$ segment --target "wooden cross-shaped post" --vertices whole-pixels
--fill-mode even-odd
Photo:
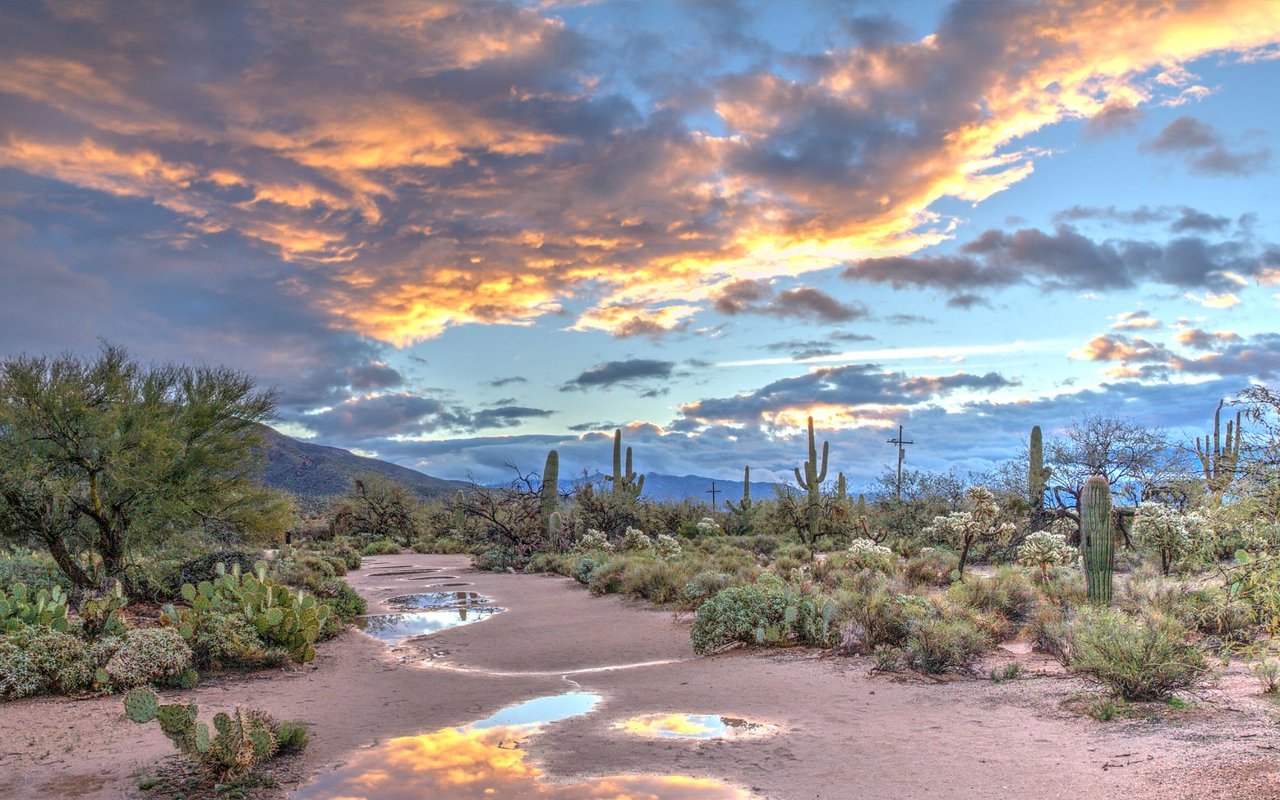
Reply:
[[[711,489],[706,492],[706,493],[711,495],[711,505],[713,512],[717,506],[716,497],[719,492],[716,487],[714,480],[713,480],[711,485]]]

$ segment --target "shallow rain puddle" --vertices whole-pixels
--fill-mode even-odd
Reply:
[[[748,793],[714,780],[677,776],[627,775],[601,777],[566,786],[543,783],[543,770],[528,761],[522,743],[550,723],[589,712],[601,698],[596,694],[574,692],[541,698],[505,708],[488,718],[461,728],[445,728],[433,733],[392,739],[373,749],[358,753],[341,769],[318,777],[292,795],[297,800],[329,800],[361,798],[365,800],[482,800],[495,797],[539,800],[746,800]]]
[[[739,718],[715,715],[691,714],[655,714],[636,717],[617,723],[612,727],[636,735],[661,738],[705,740],[710,739],[740,739],[761,737],[773,734],[779,729],[776,725],[753,722]]]
[[[505,610],[497,607],[463,608],[448,608],[395,614],[375,615],[357,618],[356,625],[367,634],[390,644],[397,644],[411,638],[426,635],[450,628],[478,622]]]
[[[407,610],[426,609],[440,609],[485,606],[492,604],[492,599],[473,591],[456,591],[452,592],[427,592],[404,595],[390,598],[385,601],[387,605],[397,609]]]

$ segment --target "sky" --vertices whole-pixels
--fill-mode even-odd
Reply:
[[[0,4],[0,354],[94,352],[101,336],[144,359],[230,365],[277,389],[281,431],[448,477],[493,481],[540,468],[547,449],[560,450],[562,476],[608,469],[613,428],[622,426],[640,472],[782,479],[803,460],[806,417],[831,444],[831,468],[859,487],[894,462],[898,424],[910,440],[908,467],[979,470],[1018,455],[1035,423],[1051,435],[1085,413],[1124,415],[1172,429],[1180,442],[1205,429],[1218,402],[1253,382],[1280,383],[1280,220],[1276,220],[1280,67],[1280,3],[1252,0],[973,2],[553,2],[110,2],[50,0]]]

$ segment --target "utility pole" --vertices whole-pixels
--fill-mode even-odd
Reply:
[[[706,492],[706,493],[711,495],[711,507],[713,512],[717,509],[716,497],[719,492],[716,487],[714,480],[712,480],[711,489]]]
[[[897,445],[897,466],[896,489],[896,497],[899,502],[901,501],[901,493],[902,467],[905,456],[904,446],[914,444],[914,441],[903,439],[903,425],[898,425],[898,434],[896,438],[887,440],[888,443]]]

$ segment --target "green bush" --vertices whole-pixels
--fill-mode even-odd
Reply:
[[[1073,650],[1073,626],[1060,608],[1048,604],[1039,606],[1027,627],[1035,649],[1053,656],[1065,666],[1069,666]]]
[[[768,594],[755,586],[740,586],[723,589],[700,606],[697,612],[691,635],[695,651],[699,653],[709,653],[736,642],[754,642],[767,626],[776,622],[780,616],[772,604]]]
[[[33,593],[43,589],[51,590],[55,587],[62,589],[64,593],[69,592],[74,588],[71,582],[48,554],[22,550],[10,552],[0,552],[0,588],[6,588],[18,583],[26,585]]]
[[[952,574],[959,566],[959,556],[949,551],[937,548],[924,548],[920,553],[910,558],[904,563],[903,578],[910,587],[929,586],[946,587],[952,583]]]
[[[192,618],[191,636],[186,640],[192,649],[194,666],[199,669],[256,669],[282,666],[288,656],[287,651],[277,647],[267,647],[259,637],[253,625],[241,615],[216,612],[210,612]]]
[[[104,666],[107,681],[113,688],[131,688],[172,679],[193,668],[193,652],[181,635],[171,628],[157,627],[130,630],[122,637],[117,638],[119,645]]]
[[[992,647],[993,643],[989,636],[969,620],[958,618],[927,618],[914,625],[904,647],[904,659],[911,668],[927,673],[933,674],[951,671],[971,671],[976,661]]]
[[[1030,619],[1035,610],[1039,594],[1026,574],[1016,567],[1005,566],[998,569],[992,578],[969,576],[951,585],[947,593],[948,600],[957,605],[987,612],[999,613],[1009,620],[1018,622]]]
[[[577,559],[573,564],[571,571],[571,576],[580,583],[585,584],[589,584],[593,571],[602,563],[599,558],[588,555]]]
[[[183,582],[197,585],[204,581],[212,581],[223,571],[230,571],[237,567],[246,574],[252,572],[256,562],[262,556],[242,551],[215,551],[183,562],[179,572],[179,580],[171,588],[168,598],[176,598]]]
[[[593,569],[588,579],[587,586],[594,595],[601,595],[617,593],[621,591],[623,587],[622,575],[629,561],[626,557],[616,557],[601,561]]]
[[[340,578],[328,578],[316,590],[316,596],[320,603],[328,607],[330,612],[322,624],[318,639],[327,639],[337,635],[344,626],[366,611],[366,602],[350,584]]]
[[[1203,681],[1208,672],[1204,652],[1195,644],[1188,641],[1186,629],[1174,619],[1161,615],[1135,619],[1111,609],[1086,609],[1081,611],[1073,634],[1074,650],[1071,667],[1076,672],[1091,677],[1125,700],[1163,700],[1180,691],[1194,688]]]
[[[278,724],[275,730],[275,735],[277,747],[276,755],[288,755],[303,752],[309,743],[309,738],[307,728],[303,723],[295,722],[284,722]]]
[[[363,556],[396,555],[402,553],[402,548],[400,544],[390,539],[383,539],[373,541],[367,544],[362,548],[361,552]]]
[[[891,595],[882,584],[868,591],[854,591],[842,597],[839,617],[847,623],[848,631],[843,642],[846,649],[869,653],[881,647],[897,647],[905,641],[913,618],[912,609],[921,609],[923,605],[912,603],[916,598],[903,602],[903,597]]]
[[[628,559],[620,577],[621,581],[621,591],[627,595],[644,599],[657,604],[667,604],[678,600],[687,581],[687,575],[681,567],[661,559],[638,558]]]
[[[720,591],[734,584],[734,577],[725,572],[715,571],[701,571],[686,583],[682,590],[682,601],[687,606],[695,608]]]

